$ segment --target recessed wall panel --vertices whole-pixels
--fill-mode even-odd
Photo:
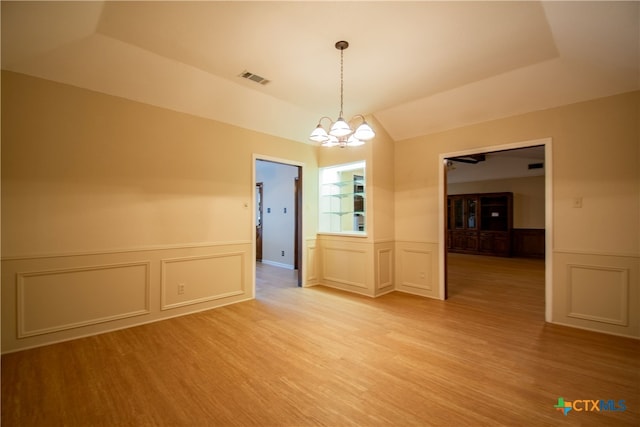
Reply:
[[[405,249],[401,251],[401,260],[400,269],[401,285],[407,287],[428,290],[432,290],[432,273],[433,253],[428,251],[409,249]]]
[[[629,303],[628,296],[629,274],[628,269],[580,265],[568,265],[568,276],[569,280],[568,295],[568,316],[583,319],[624,326],[628,324],[628,307]]]
[[[168,259],[162,260],[162,310],[243,294],[244,290],[244,252],[235,252],[203,256]]]
[[[316,249],[315,245],[307,245],[307,260],[306,264],[307,272],[307,284],[313,284],[318,281],[317,268]]]
[[[362,250],[350,249],[334,247],[326,247],[323,253],[323,277],[327,280],[347,285],[363,288],[367,288],[366,279],[366,269],[368,265],[366,255],[366,251]]]
[[[18,338],[53,332],[149,313],[149,262],[95,266],[21,273],[17,273],[17,296]]]
[[[381,249],[377,251],[377,269],[378,267],[377,276],[378,281],[377,284],[377,288],[380,290],[391,287],[393,284],[393,251],[390,249]]]

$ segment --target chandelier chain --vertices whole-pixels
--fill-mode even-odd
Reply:
[[[340,49],[341,57],[340,79],[341,80],[340,99],[340,110],[339,117],[343,117],[343,59],[344,49]]]
[[[372,128],[368,125],[364,116],[360,114],[351,118],[350,121],[357,119],[361,120],[360,124],[354,131],[349,123],[343,118],[344,94],[344,49],[349,48],[349,42],[342,40],[335,43],[336,49],[340,50],[340,110],[338,119],[334,122],[329,117],[325,116],[321,117],[316,127],[309,137],[312,141],[319,142],[326,147],[339,146],[343,148],[347,146],[358,146],[375,137],[375,133]],[[331,121],[329,133],[322,125],[324,118]]]

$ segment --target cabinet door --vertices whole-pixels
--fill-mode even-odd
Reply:
[[[496,233],[493,238],[493,249],[494,253],[502,255],[508,255],[510,251],[509,237],[508,233]]]
[[[478,250],[478,236],[477,232],[466,232],[465,235],[465,250],[470,251],[474,251],[474,252]]]
[[[451,206],[451,223],[452,229],[456,229],[460,230],[465,228],[464,209],[464,199],[460,197],[452,197]]]
[[[477,219],[478,209],[478,197],[465,197],[465,228],[473,230],[477,229],[478,223]]]
[[[454,231],[455,232],[451,232],[451,249],[456,250],[465,250],[466,244],[466,236],[464,232]]]
[[[479,238],[479,251],[484,252],[493,252],[493,237],[492,233],[482,232],[481,231]]]

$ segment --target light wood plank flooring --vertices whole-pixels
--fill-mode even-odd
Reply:
[[[559,425],[638,426],[640,418],[640,345],[638,341],[568,328],[544,323],[543,261],[455,255],[450,260],[450,299],[445,302],[398,293],[372,299],[322,287],[296,288],[294,272],[260,264],[256,300],[148,325],[2,356],[2,426],[430,426],[554,426]],[[570,412],[566,417],[553,408],[560,396],[568,400],[625,399],[626,412]]]

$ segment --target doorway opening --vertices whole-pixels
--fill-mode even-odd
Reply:
[[[444,300],[451,296],[449,285],[451,274],[449,263],[450,255],[455,262],[451,265],[460,265],[460,258],[474,259],[489,256],[486,260],[506,261],[530,257],[544,261],[544,270],[541,274],[544,278],[544,319],[551,322],[552,292],[552,197],[551,138],[483,148],[460,152],[441,154],[440,235],[440,264],[442,273],[440,279],[440,294]],[[521,251],[532,251],[530,247],[523,248],[523,242],[530,246],[533,241],[538,248],[527,254]],[[509,198],[502,206],[503,198]],[[475,264],[485,266],[490,263]],[[484,201],[486,206],[480,204]]]
[[[255,231],[254,235],[255,261],[254,275],[256,287],[274,282],[279,286],[301,287],[303,282],[302,244],[302,165],[281,159],[254,156],[253,172],[255,189],[254,194],[254,221]]]

